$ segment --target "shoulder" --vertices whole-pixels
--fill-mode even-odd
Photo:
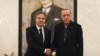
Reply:
[[[81,27],[82,26],[78,23],[73,22],[75,23],[73,24],[77,27]]]
[[[48,32],[52,32],[50,30],[45,27],[44,26],[44,30]]]
[[[55,25],[55,27],[59,27],[63,26],[63,25],[62,21],[61,23]]]
[[[71,22],[70,25],[70,26],[77,27],[75,28],[80,27],[81,27],[81,25],[75,22]],[[60,24],[56,24],[55,27],[56,28],[63,27],[65,25],[62,23],[58,23]]]
[[[77,26],[82,26],[80,24],[75,22],[71,22],[72,25]]]
[[[56,31],[63,29],[64,28],[64,24],[62,22],[60,23],[55,25],[55,31],[58,30]]]
[[[29,26],[31,27],[27,27],[26,30],[32,30],[36,28],[36,26]]]
[[[77,29],[81,29],[82,28],[80,24],[78,23],[72,22],[72,26]]]

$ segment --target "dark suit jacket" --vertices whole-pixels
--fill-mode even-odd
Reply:
[[[45,28],[44,27],[45,39],[44,44],[42,39],[41,39],[37,29],[36,26],[32,26],[28,28],[27,27],[26,33],[26,37],[28,45],[28,46],[25,56],[45,56],[44,53],[44,49],[46,48],[50,48],[51,42],[50,43],[51,35],[51,34],[49,30]]]
[[[54,34],[54,29],[55,25],[61,22],[60,16],[61,10],[61,8],[56,6],[53,4],[51,7],[50,12],[47,14],[46,19],[46,23],[47,25],[45,27],[51,30],[52,34],[51,32],[52,37],[51,35],[52,38]],[[31,26],[35,24],[35,19],[34,21],[35,17],[35,16],[38,11],[42,11],[42,9],[43,7],[40,8],[36,10],[37,11],[32,12],[31,17]],[[56,20],[57,19],[59,20]]]
[[[53,51],[56,47],[56,55],[59,56],[83,56],[83,42],[82,29],[80,25],[76,23],[72,22],[70,22],[69,26],[67,28],[68,32],[67,35],[66,42],[64,42],[64,24],[62,23],[56,25],[55,28],[55,37],[51,48],[52,48]]]

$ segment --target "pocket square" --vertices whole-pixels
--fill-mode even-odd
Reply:
[[[60,19],[59,18],[55,18],[54,21],[59,21]]]

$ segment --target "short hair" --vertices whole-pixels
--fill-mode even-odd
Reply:
[[[40,11],[39,10],[36,14],[36,16],[40,14],[44,14],[45,17],[46,15],[44,12]]]
[[[62,9],[61,12],[65,10],[69,10],[72,15],[71,9],[66,8],[68,9]]]
[[[38,11],[35,16],[35,20],[36,18],[36,16],[40,14],[43,14],[45,17],[46,15],[44,12],[40,11]]]

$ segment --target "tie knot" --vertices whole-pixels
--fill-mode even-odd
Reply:
[[[42,32],[42,29],[39,29],[40,32]]]

